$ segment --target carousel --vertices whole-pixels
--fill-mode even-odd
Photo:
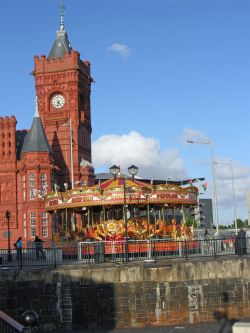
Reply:
[[[60,192],[56,190],[47,194],[46,199],[46,208],[47,212],[51,213],[53,221],[53,236],[55,242],[114,241],[134,240],[169,239],[176,240],[180,239],[189,240],[193,239],[193,226],[188,224],[188,217],[187,210],[198,205],[198,188],[194,186],[192,181],[185,184],[175,184],[166,182],[158,183],[142,181],[134,178],[139,168],[132,166],[128,169],[131,176],[127,178],[120,175],[120,168],[114,165],[109,169],[114,178],[108,180],[100,181],[94,186],[90,187],[82,186]]]

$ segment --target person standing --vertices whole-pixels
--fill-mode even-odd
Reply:
[[[40,252],[42,256],[45,260],[46,258],[43,248],[43,241],[37,236],[35,236],[34,242],[36,250],[36,258],[39,259],[39,254]]]
[[[19,237],[15,243],[14,245],[17,252],[17,257],[18,263],[21,262],[22,264],[22,237]]]

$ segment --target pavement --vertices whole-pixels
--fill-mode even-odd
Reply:
[[[91,329],[87,330],[71,331],[71,333],[232,333],[232,327],[236,320],[222,320],[224,321],[210,323],[182,325],[176,326],[163,326],[159,327],[141,328],[116,329],[105,329],[95,330]],[[65,331],[55,332],[58,333],[66,333]],[[250,325],[250,319],[249,322],[249,327]]]

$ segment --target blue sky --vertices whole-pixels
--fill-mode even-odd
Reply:
[[[184,142],[191,137],[199,141],[210,140],[214,141],[215,159],[220,162],[233,161],[235,188],[237,203],[237,217],[247,218],[246,194],[250,186],[249,125],[250,93],[250,2],[246,0],[65,0],[65,24],[72,46],[80,52],[82,59],[91,61],[92,75],[96,82],[92,85],[93,162],[97,171],[105,170],[114,163],[119,163],[125,170],[131,163],[139,166],[141,176],[152,178],[174,178],[206,177],[209,185],[207,192],[203,197],[210,197],[212,193],[210,145],[189,145]],[[19,129],[30,128],[34,111],[34,84],[32,75],[34,55],[48,54],[55,38],[56,31],[59,27],[59,0],[9,0],[1,3],[0,21],[1,37],[1,116],[15,114]],[[216,178],[220,223],[232,223],[232,191],[230,167],[226,165],[216,165]]]

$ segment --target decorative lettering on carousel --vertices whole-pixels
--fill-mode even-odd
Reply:
[[[157,197],[160,198],[179,198],[178,194],[176,193],[166,193],[164,194],[157,194]]]
[[[82,202],[83,197],[82,199],[82,197],[76,197],[72,198],[72,203],[81,202]],[[90,198],[89,197],[85,197],[84,199],[86,200],[90,200]]]
[[[49,206],[59,205],[58,204],[58,200],[56,199],[57,200],[53,200],[49,201]]]

